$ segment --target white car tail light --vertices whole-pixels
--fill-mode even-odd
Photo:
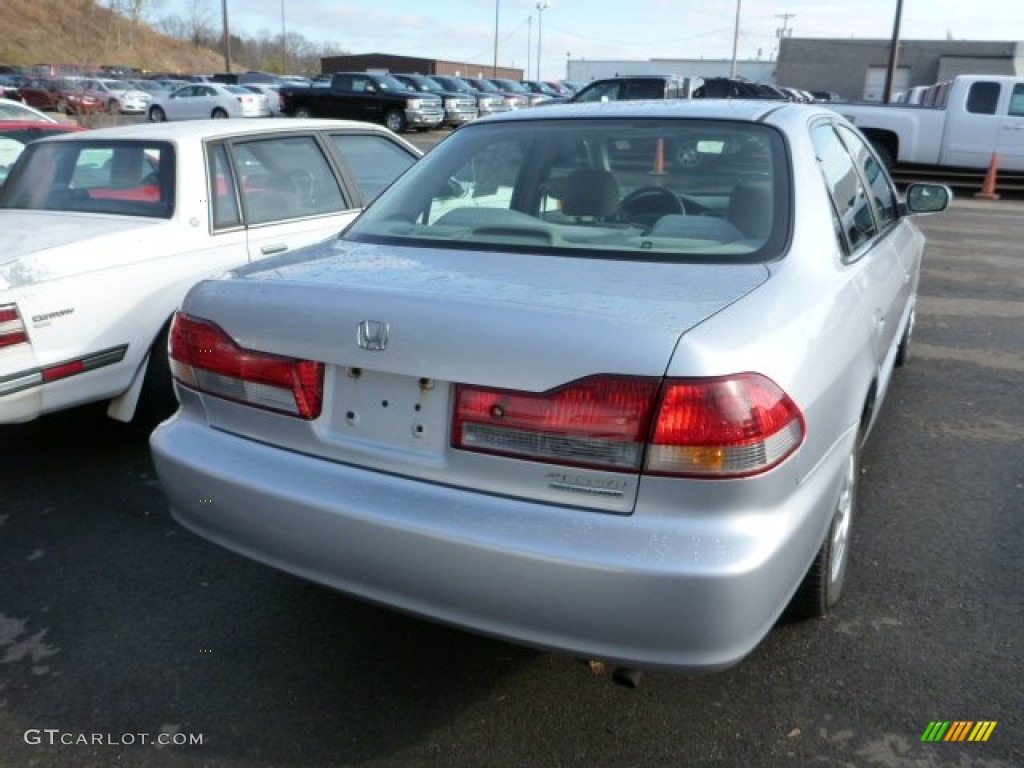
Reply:
[[[535,394],[457,385],[452,440],[454,448],[562,464],[608,470],[709,478],[746,476],[761,473],[781,463],[804,439],[804,423],[799,409],[775,383],[758,374],[746,373],[728,377],[703,379],[668,379],[604,376],[583,379],[548,392]]]
[[[0,348],[7,347],[28,342],[27,330],[15,304],[0,305]]]
[[[170,365],[174,377],[185,386],[245,404],[310,420],[318,417],[321,411],[324,367],[321,363],[243,349],[219,327],[207,321],[177,313],[172,324],[169,340]]]

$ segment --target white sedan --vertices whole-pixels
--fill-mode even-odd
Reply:
[[[64,122],[53,116],[15,100],[0,98],[0,121],[32,121],[57,123]]]
[[[133,418],[142,392],[143,421],[148,422],[174,404],[166,358],[166,331],[171,315],[190,286],[200,278],[322,240],[340,232],[377,193],[419,158],[421,152],[381,127],[348,121],[267,119],[129,126],[80,132],[27,144],[0,190],[0,229],[5,235],[0,256],[0,424],[31,420],[42,414],[93,401],[109,401],[108,415],[123,422]]]
[[[182,407],[150,436],[155,464],[176,520],[203,537],[263,563],[376,603],[519,643],[628,666],[715,670],[737,663],[757,646],[787,608],[793,617],[818,617],[833,609],[845,585],[861,475],[859,457],[910,341],[924,240],[913,218],[945,209],[951,194],[942,184],[911,184],[902,199],[864,136],[834,111],[789,102],[702,99],[572,104],[501,114],[461,127],[400,178],[337,239],[195,285],[171,324],[170,353]],[[678,168],[664,162],[690,146],[700,161]]]
[[[146,113],[150,122],[160,122],[171,120],[218,119],[233,117],[269,117],[272,113],[267,95],[254,93],[240,86],[215,83],[194,83],[180,88],[166,95],[153,98]]]

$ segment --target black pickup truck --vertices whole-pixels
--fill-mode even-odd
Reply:
[[[436,94],[417,92],[390,75],[366,72],[333,73],[329,87],[307,86],[284,86],[279,91],[283,114],[296,117],[322,117],[358,120],[382,124],[396,133],[415,128],[425,129],[439,127],[445,119],[442,99]]]

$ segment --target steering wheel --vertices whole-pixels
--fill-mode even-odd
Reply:
[[[685,207],[677,195],[667,188],[654,186],[639,188],[629,193],[620,203],[620,210],[624,218],[628,221],[647,226],[653,225],[657,219],[669,214],[685,214]]]

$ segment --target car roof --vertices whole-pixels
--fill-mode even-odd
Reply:
[[[220,138],[242,135],[248,136],[287,131],[300,131],[312,129],[345,129],[388,134],[387,128],[366,122],[320,118],[261,118],[257,120],[250,118],[233,118],[221,120],[178,121],[155,123],[147,123],[89,130],[87,139],[92,140],[156,140],[176,142]],[[60,141],[65,137],[58,137],[53,140]]]
[[[632,117],[653,118],[694,118],[723,119],[754,122],[762,120],[773,112],[793,106],[791,102],[751,99],[674,99],[632,100],[580,103],[562,103],[550,105],[541,110],[522,110],[497,114],[486,118],[486,123],[544,119],[573,118],[628,118]]]

